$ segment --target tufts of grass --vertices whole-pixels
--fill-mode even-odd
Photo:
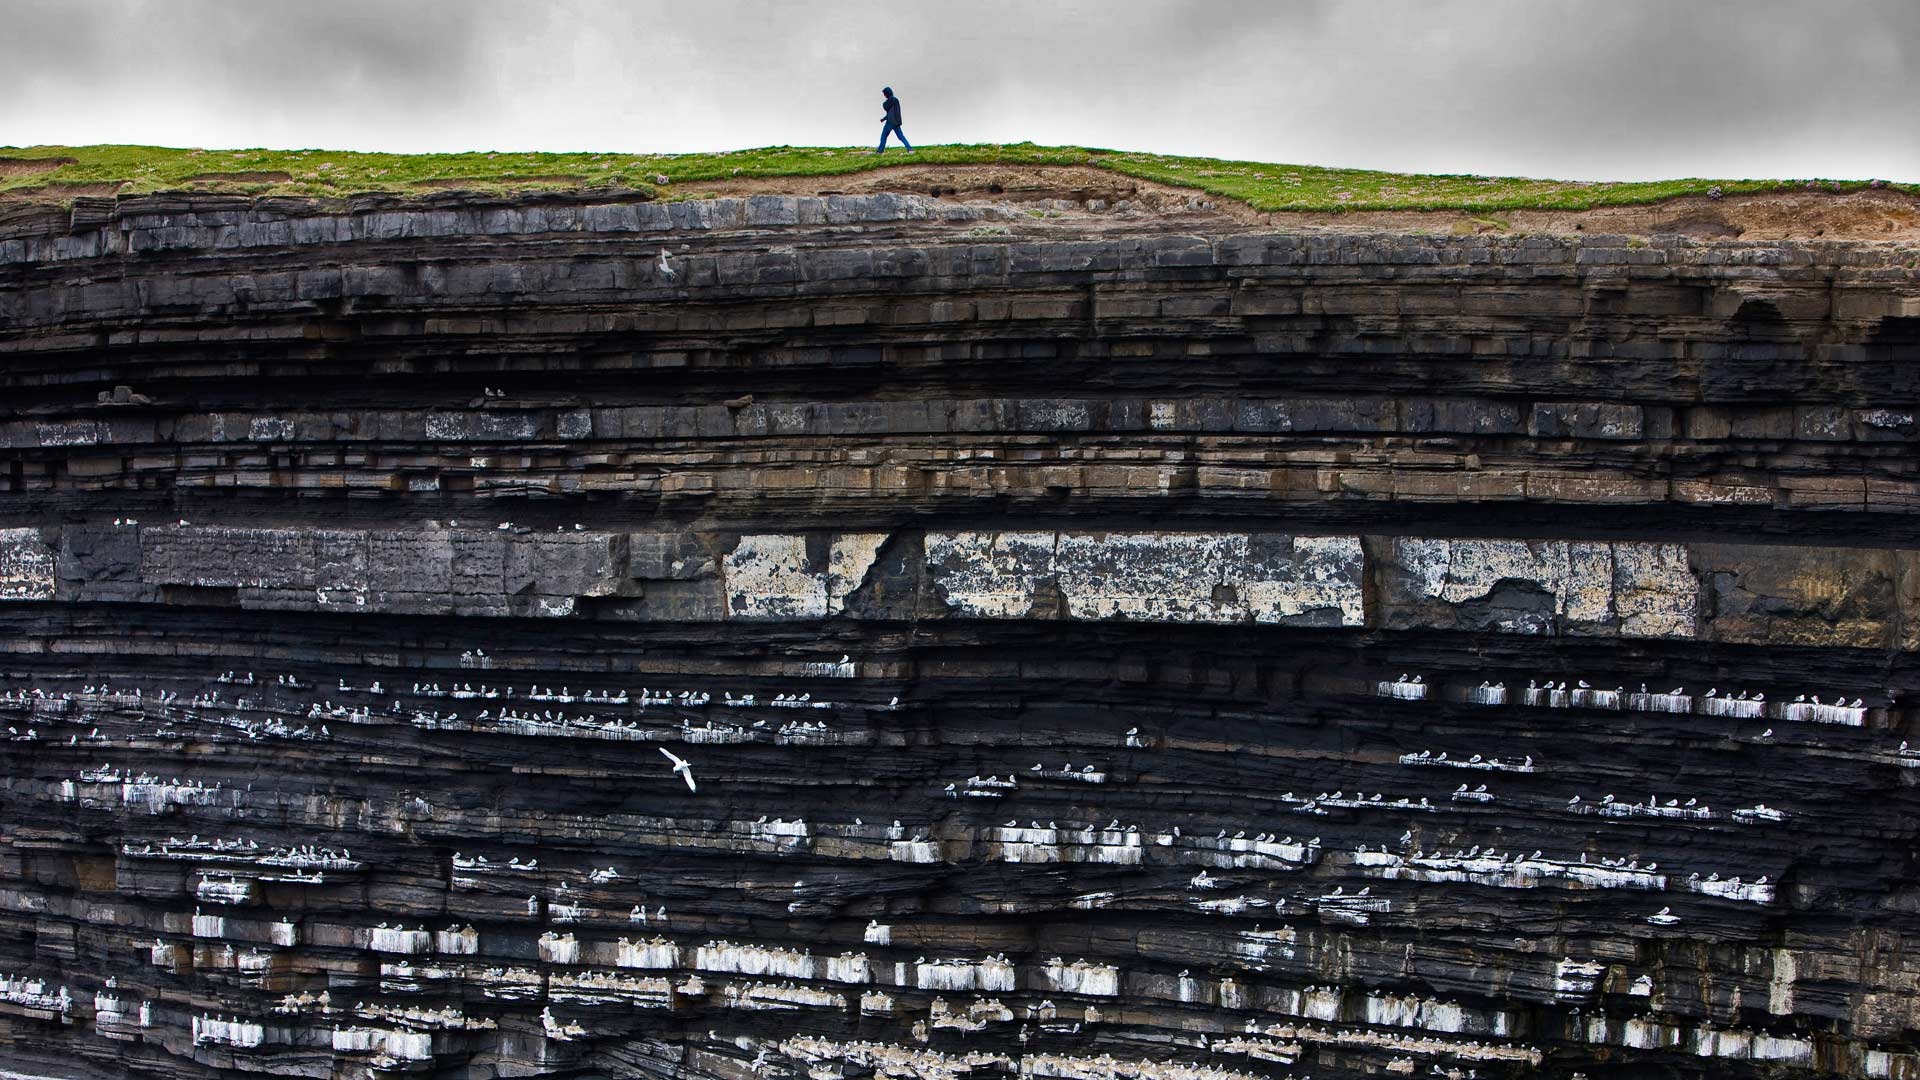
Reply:
[[[896,152],[879,158],[863,148],[781,146],[706,154],[538,153],[490,152],[403,155],[321,150],[208,150],[115,145],[0,148],[0,195],[60,201],[110,185],[121,194],[190,190],[266,195],[335,196],[372,192],[419,193],[439,186],[495,192],[620,187],[676,198],[700,193],[685,186],[728,179],[852,174],[895,165],[1080,165],[1199,190],[1265,211],[1458,210],[1480,214],[1519,209],[1577,210],[1705,194],[1713,187],[1728,195],[1796,190],[1812,181],[1683,179],[1646,182],[1595,183],[1465,175],[1421,175],[1020,144],[922,146],[912,158]],[[1863,181],[1818,181],[1820,191],[1853,192],[1868,186]],[[49,169],[32,169],[30,159],[72,159]]]

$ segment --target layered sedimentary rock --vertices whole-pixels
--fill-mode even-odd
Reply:
[[[649,204],[616,194],[518,202],[119,200],[0,225],[0,1036],[0,1067],[35,1076],[549,1076],[1121,1078],[1920,1075],[1914,716],[1920,642],[1920,251],[1894,244],[1267,233],[1205,210],[1142,221],[1083,206],[1036,212],[887,195]]]

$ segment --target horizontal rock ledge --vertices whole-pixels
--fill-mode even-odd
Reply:
[[[189,589],[196,602],[253,609],[676,621],[961,618],[1332,626],[1913,649],[1920,615],[1920,552],[1903,549],[1612,541],[1290,535],[1264,532],[968,530],[848,533],[538,532],[523,528],[331,529],[139,524],[0,530],[0,600],[166,602],[170,590]]]

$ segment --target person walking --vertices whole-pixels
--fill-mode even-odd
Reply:
[[[889,133],[897,137],[907,153],[913,153],[913,149],[904,135],[901,126],[901,103],[890,87],[884,87],[883,92],[883,126],[876,154],[883,154]]]

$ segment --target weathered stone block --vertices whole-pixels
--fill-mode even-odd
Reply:
[[[435,413],[427,416],[425,429],[428,438],[458,441],[509,441],[534,439],[538,433],[538,415],[533,413]]]
[[[628,577],[643,580],[688,580],[711,575],[716,571],[716,564],[711,554],[696,535],[689,533],[663,532],[627,533]]]
[[[1699,614],[1698,589],[1688,549],[1684,545],[1657,543],[1615,543],[1611,545],[1613,564],[1613,615],[1622,637],[1687,638],[1695,636]]]
[[[1864,441],[1910,441],[1920,434],[1920,421],[1915,420],[1920,414],[1910,409],[1887,408],[1856,409],[1854,416],[1854,437]]]
[[[529,594],[552,597],[612,596],[618,589],[625,560],[619,556],[620,539],[611,533],[582,533],[520,535],[509,545],[504,574],[505,590],[510,594]]]
[[[369,534],[363,531],[317,530],[312,534],[314,557],[314,586],[324,590],[366,590],[369,585]]]
[[[1901,635],[1898,598],[1902,555],[1893,551],[1855,548],[1817,548],[1759,545],[1698,545],[1693,550],[1695,568],[1707,586],[1707,635],[1716,640],[1740,643],[1888,648],[1896,646]]]
[[[453,557],[453,534],[445,531],[410,533],[375,531],[368,535],[368,582],[371,589],[381,593],[403,593],[444,594],[451,588]]]
[[[1893,551],[1896,576],[1895,585],[1901,632],[1897,647],[1906,652],[1920,651],[1920,551],[1912,550]]]
[[[1581,634],[1684,638],[1693,636],[1698,587],[1687,569],[1685,550],[1671,545],[1553,541],[1397,538],[1378,542],[1375,549],[1384,564],[1381,571],[1382,625],[1394,629],[1492,630],[1523,634]]]
[[[463,530],[450,532],[451,554],[448,592],[458,599],[466,597],[500,597],[504,592],[507,540],[500,533]]]
[[[50,600],[55,592],[54,574],[55,560],[53,551],[42,539],[38,530],[29,528],[0,529],[0,600]]]
[[[313,533],[302,530],[261,529],[200,526],[159,526],[140,528],[142,550],[141,577],[150,584],[261,588],[312,588],[315,578]]]
[[[1640,438],[1643,433],[1643,415],[1638,406],[1598,402],[1578,402],[1574,403],[1543,403],[1533,406],[1529,422],[1529,432],[1536,436],[1627,440]]]
[[[1363,623],[1363,562],[1359,539],[1352,537],[1294,537],[1281,534],[1209,533],[934,533],[925,538],[926,559],[936,593],[955,613],[972,618],[1040,618],[1355,626]]]
[[[1033,614],[1040,580],[1051,575],[1057,535],[1051,532],[1016,532],[972,532],[949,533],[929,532],[925,538],[925,553],[934,586],[940,598],[962,616],[977,618],[1027,618]]]
[[[57,570],[62,590],[76,596],[91,596],[101,589],[109,589],[115,584],[138,583],[141,569],[141,549],[137,527],[127,526],[96,527],[75,525],[62,528]]]
[[[724,584],[716,575],[699,580],[662,580],[645,582],[635,603],[608,611],[607,617],[615,619],[649,620],[684,622],[716,622],[727,618],[728,610]]]
[[[1402,409],[1402,430],[1423,433],[1459,432],[1481,434],[1518,434],[1527,430],[1520,407],[1515,403],[1468,399],[1440,398],[1422,398],[1406,402]]]
[[[1018,427],[1024,431],[1085,431],[1091,427],[1089,402],[1067,399],[1034,399],[1014,402]]]
[[[834,534],[757,534],[744,536],[722,560],[728,615],[750,619],[816,619],[840,613],[849,594],[859,587],[888,534],[880,533]]]

